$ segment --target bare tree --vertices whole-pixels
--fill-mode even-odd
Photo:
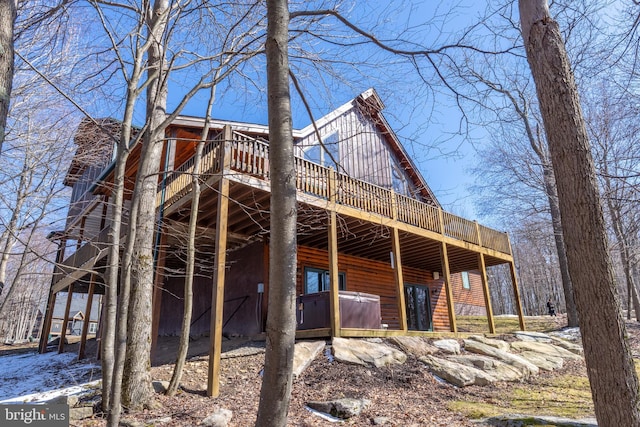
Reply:
[[[14,70],[14,27],[17,14],[16,6],[16,2],[12,0],[0,2],[0,152],[2,152],[2,146],[4,141],[6,124],[11,96]]]
[[[289,86],[289,63],[288,59],[289,19],[288,1],[284,0],[268,0],[267,5],[268,26],[266,43],[270,145],[271,207],[270,223],[271,235],[269,257],[269,310],[267,320],[267,350],[265,356],[265,366],[256,426],[285,426],[290,402],[295,337],[296,257],[297,250],[296,227],[297,218],[295,172],[293,148],[292,123]]]
[[[522,32],[528,60],[534,79],[556,178],[570,272],[574,285],[575,297],[580,319],[585,355],[597,420],[601,426],[640,425],[640,413],[637,375],[626,339],[625,326],[621,315],[606,236],[606,228],[596,180],[595,170],[578,94],[558,24],[550,15],[546,0],[521,0],[519,4]]]

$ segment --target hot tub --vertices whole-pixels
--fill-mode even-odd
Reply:
[[[359,292],[339,291],[340,323],[343,328],[381,329],[381,322],[380,297],[377,295]],[[330,308],[330,291],[325,291],[316,293],[300,295],[297,299],[297,329],[301,330],[331,327]]]

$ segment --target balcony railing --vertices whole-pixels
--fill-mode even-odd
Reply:
[[[339,173],[303,158],[295,157],[296,175],[296,186],[299,191],[324,200],[331,200],[338,204],[392,219],[455,239],[477,245],[510,255],[510,246],[507,234],[481,225],[418,200],[396,193],[389,189]],[[228,155],[228,163],[231,170],[269,181],[269,147],[267,142],[244,135],[234,131],[232,141],[213,140],[208,142],[203,155],[201,173],[207,175],[220,173],[223,155]],[[161,184],[158,195],[158,203],[162,202],[162,191],[164,191],[164,208],[168,207],[191,191],[194,158],[192,158],[173,172],[166,180],[164,190]]]

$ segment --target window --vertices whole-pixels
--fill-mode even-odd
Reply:
[[[469,290],[470,288],[470,283],[469,276],[468,272],[464,271],[461,274],[463,288]]]
[[[336,162],[340,162],[339,137],[338,132],[334,131],[323,138],[323,147],[319,144],[312,146],[305,150],[304,155],[305,159],[329,168],[337,169]]]
[[[311,293],[315,293],[323,291],[328,291],[330,288],[330,278],[329,271],[310,267],[305,267],[304,272],[304,290],[306,294]],[[344,272],[340,272],[338,276],[339,278],[339,290],[346,290],[346,276]]]
[[[95,334],[97,330],[97,323],[91,322],[90,321],[88,333]]]

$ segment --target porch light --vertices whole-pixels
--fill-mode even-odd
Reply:
[[[438,271],[434,271],[433,274],[433,278],[434,280],[438,280],[440,277],[440,273]]]

